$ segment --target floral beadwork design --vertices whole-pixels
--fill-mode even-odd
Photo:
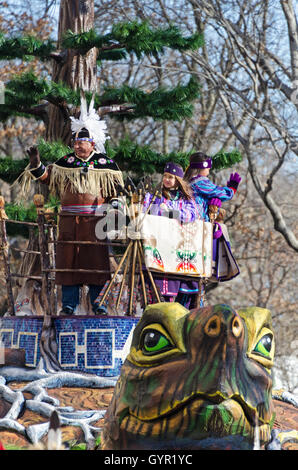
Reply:
[[[71,165],[72,164],[76,167],[90,167],[90,169],[96,169],[95,165],[104,165],[114,163],[114,160],[112,159],[102,157],[98,159],[95,159],[91,161],[83,161],[72,155],[71,156],[65,155],[63,158],[67,163]]]

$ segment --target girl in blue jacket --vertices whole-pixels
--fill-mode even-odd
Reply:
[[[211,181],[208,176],[212,167],[212,159],[202,152],[196,152],[190,156],[190,162],[189,167],[185,170],[184,180],[190,184],[193,192],[200,218],[208,222],[209,221],[208,208],[208,203],[213,199],[218,199],[222,202],[232,199],[238,188],[241,178],[238,173],[231,174],[226,186],[218,186]],[[219,203],[220,208],[221,203]]]

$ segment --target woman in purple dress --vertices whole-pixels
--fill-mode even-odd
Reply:
[[[162,182],[162,197],[156,198],[150,209],[150,215],[165,216],[175,218],[182,223],[187,223],[192,222],[198,218],[198,213],[191,188],[188,183],[183,180],[184,172],[181,166],[172,162],[168,162],[165,167]],[[169,302],[181,300],[179,294],[181,288],[184,289],[183,293],[191,293],[195,297],[198,291],[198,282],[185,282],[168,274],[160,274],[152,273],[155,283],[159,289],[165,301]],[[151,193],[147,193],[144,200],[144,211],[146,211],[152,200],[153,196]]]

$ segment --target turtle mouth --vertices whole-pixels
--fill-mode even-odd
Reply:
[[[207,409],[210,415],[213,412],[219,412],[224,411],[230,414],[231,418],[242,422],[242,427],[253,433],[256,427],[266,426],[270,426],[270,422],[265,420],[261,415],[262,405],[258,405],[259,411],[246,403],[242,397],[238,395],[234,395],[230,397],[225,397],[217,391],[214,395],[202,394],[197,394],[180,403],[175,405],[174,407],[159,414],[159,416],[150,417],[150,411],[147,418],[142,417],[129,413],[142,422],[152,422],[164,419],[169,419],[183,413],[187,409],[187,413],[205,413]]]
[[[270,440],[271,424],[260,418],[256,418],[257,412],[246,404],[241,397],[235,396],[221,399],[217,396],[197,395],[177,405],[173,408],[150,419],[148,410],[148,418],[143,419],[126,410],[122,417],[120,427],[123,433],[127,435],[132,442],[133,448],[141,443],[141,448],[174,449],[207,449],[222,450],[226,449],[237,450],[244,449],[248,450],[255,449],[261,449],[264,444]]]

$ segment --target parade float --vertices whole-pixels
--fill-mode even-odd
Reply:
[[[156,217],[141,210],[145,193],[151,192],[153,203],[161,189],[140,176],[160,170],[170,158],[129,141],[127,147],[111,152],[122,157],[123,168],[138,178],[118,182],[115,196],[122,204],[121,212],[110,205],[106,214],[88,214],[89,219],[107,225],[105,237],[91,240],[60,238],[59,225],[64,218],[75,216],[77,225],[83,225],[86,214],[52,210],[38,189],[33,196],[37,219],[29,222],[10,218],[6,215],[4,198],[0,200],[1,265],[7,293],[7,311],[0,321],[0,440],[7,449],[12,441],[22,448],[45,442],[51,426],[61,426],[64,445],[75,438],[90,449],[181,448],[261,448],[280,448],[285,440],[298,438],[295,432],[286,437],[278,430],[272,429],[274,417],[272,398],[283,399],[297,407],[296,399],[282,391],[278,396],[272,392],[273,336],[269,313],[256,310],[236,312],[229,306],[206,307],[205,291],[209,283],[228,281],[239,274],[239,269],[231,251],[228,234],[223,219],[224,211],[210,205],[210,221],[198,220],[183,227],[172,217]],[[189,118],[193,111],[191,104],[199,95],[200,86],[192,74],[188,82],[166,90],[160,83],[148,91],[125,85],[104,90],[97,94],[96,66],[106,59],[119,60],[134,52],[137,58],[163,53],[166,47],[181,51],[198,49],[203,43],[200,33],[185,38],[175,26],[156,30],[143,21],[111,25],[111,31],[98,34],[94,29],[94,6],[92,1],[64,0],[60,6],[58,41],[45,44],[34,36],[12,40],[2,37],[2,57],[9,60],[33,56],[53,62],[51,81],[28,72],[6,84],[8,102],[3,105],[4,120],[15,114],[40,118],[45,126],[46,139],[54,148],[50,156],[41,154],[45,164],[60,161],[59,187],[63,190],[65,181],[60,175],[78,164],[79,176],[71,179],[79,187],[84,176],[95,173],[101,164],[112,170],[112,157],[103,154],[92,166],[76,161],[76,155],[58,154],[56,144],[60,139],[66,148],[71,144],[70,120],[78,115],[80,89],[89,93],[88,100],[95,98],[98,114],[132,119],[149,118],[166,121]],[[110,277],[98,298],[98,306],[107,308],[106,315],[94,313],[88,294],[88,286],[82,286],[80,302],[74,315],[61,314],[61,286],[56,284],[59,276],[71,272],[85,276],[107,274],[95,253],[103,245],[110,260]],[[199,286],[195,310],[189,311],[176,303],[166,304],[154,280],[155,273],[164,273],[179,279],[198,280]],[[87,245],[94,253],[89,265],[83,258],[81,266],[63,268],[60,263],[70,245],[75,252]],[[21,225],[29,232],[28,246],[17,248],[10,244],[7,227]],[[14,271],[11,261],[11,250],[23,252],[24,261],[19,271]],[[12,157],[5,172],[11,184],[12,175],[18,176],[25,166],[14,169]],[[220,168],[228,168],[242,159],[236,151],[230,161],[222,150],[224,164]],[[44,169],[41,162],[30,168],[37,180],[42,176]],[[175,156],[187,166],[189,153]],[[214,227],[221,228],[220,237],[214,238]],[[101,445],[95,444],[100,435]]]
[[[274,361],[274,337],[269,310],[252,307],[236,312],[228,306],[204,307],[204,289],[199,290],[196,309],[190,312],[178,303],[164,302],[151,274],[164,268],[164,244],[153,235],[162,233],[161,224],[155,229],[150,215],[150,223],[141,228],[147,214],[138,212],[141,200],[151,187],[148,180],[141,182],[137,189],[129,178],[124,187],[119,188],[119,197],[126,195],[126,208],[133,222],[109,233],[114,239],[105,242],[122,250],[112,276],[97,302],[108,305],[108,315],[95,315],[86,301],[80,305],[77,316],[59,315],[59,297],[54,280],[56,270],[53,246],[57,243],[54,216],[45,209],[40,194],[34,198],[38,215],[36,225],[39,234],[40,252],[30,253],[40,257],[40,275],[11,273],[5,227],[8,222],[2,205],[1,218],[3,263],[5,270],[9,310],[1,320],[2,359],[0,392],[4,403],[10,404],[0,422],[1,430],[15,433],[33,446],[46,439],[52,414],[58,410],[61,429],[81,429],[78,439],[90,448],[101,448],[105,450],[152,449],[247,449],[280,449],[285,443],[297,441],[297,431],[273,428],[275,413],[273,398],[297,405],[294,397],[284,392],[273,392],[271,371]],[[215,218],[211,216],[211,222],[202,224],[201,245],[195,249],[191,236],[172,237],[180,246],[167,240],[166,249],[170,246],[178,252],[175,267],[169,269],[172,275],[199,279],[203,286],[216,279],[218,270],[213,253],[213,226]],[[50,390],[78,390],[83,398],[83,390],[109,391],[110,397],[103,408],[76,410],[71,406],[63,406]],[[13,296],[12,279],[22,275],[25,287],[35,281],[34,298],[27,298],[23,288],[16,301]],[[219,263],[226,280],[238,273],[238,265],[229,262],[230,257],[226,256]],[[24,409],[50,419],[45,423],[34,421],[26,427],[20,419]],[[147,302],[149,290],[155,297],[152,305]],[[172,234],[177,221],[165,218],[165,225],[172,221]],[[172,367],[178,380],[169,382]],[[22,383],[22,388],[10,389],[9,384]],[[44,313],[37,315],[33,305],[38,305]],[[97,436],[101,436],[101,445],[95,445]],[[160,191],[158,187],[153,193],[157,197]]]
[[[198,221],[183,226],[175,219],[150,215],[150,206],[146,213],[140,213],[144,196],[149,189],[153,192],[152,205],[159,192],[159,187],[155,191],[147,178],[137,188],[129,177],[124,187],[119,188],[119,197],[123,199],[124,219],[129,220],[128,224],[109,232],[116,239],[96,242],[78,241],[74,242],[58,241],[54,214],[44,207],[44,198],[36,194],[33,199],[37,209],[37,221],[22,223],[38,230],[38,249],[33,250],[27,247],[24,252],[34,258],[32,272],[18,273],[11,272],[6,224],[20,222],[7,219],[2,198],[1,221],[2,258],[7,288],[8,310],[1,320],[1,341],[6,350],[25,350],[25,365],[34,368],[42,362],[46,370],[77,370],[105,377],[118,376],[122,364],[129,350],[133,330],[148,302],[149,290],[153,295],[154,302],[161,302],[162,296],[152,277],[153,272],[167,273],[181,279],[199,279],[202,286],[197,299],[198,305],[203,305],[204,283],[220,279],[217,274],[219,265],[221,279],[230,279],[239,273],[239,269],[228,246],[228,238],[222,237],[224,248],[220,250],[221,258],[216,260],[213,251],[213,222]],[[76,314],[72,316],[61,315],[59,288],[55,283],[55,273],[63,271],[56,268],[55,247],[60,244],[74,243],[78,245],[106,244],[111,248],[110,253],[115,269],[98,300],[99,305],[106,303],[108,307],[108,315],[94,315],[83,291],[81,303]],[[115,212],[112,206],[106,220],[100,222],[115,228]],[[13,282],[15,278],[22,280],[23,284],[14,297]],[[92,270],[78,268],[79,272]]]

